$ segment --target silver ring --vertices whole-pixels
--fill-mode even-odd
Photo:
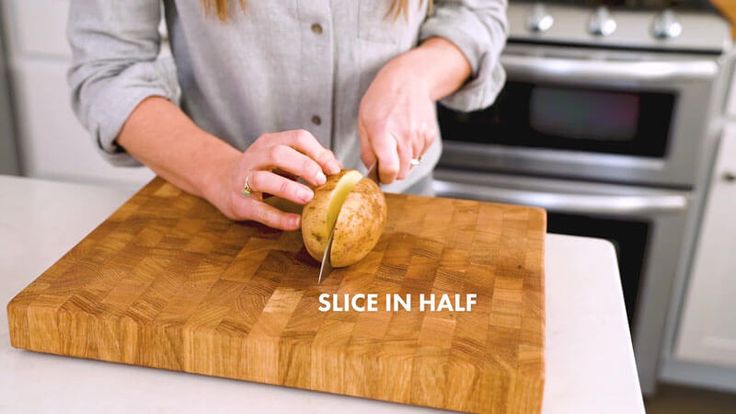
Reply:
[[[410,160],[410,166],[415,167],[421,164],[421,157],[417,158],[414,158]]]
[[[249,179],[249,175],[246,175],[244,182],[243,188],[241,190],[241,194],[245,197],[250,197],[253,192],[253,190],[250,186],[248,181]]]

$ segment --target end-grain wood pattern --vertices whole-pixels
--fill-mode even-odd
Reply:
[[[318,264],[306,253],[299,233],[275,231],[256,224],[230,222],[204,201],[183,193],[161,179],[156,178],[9,303],[8,310],[12,346],[35,351],[168,369],[453,410],[489,413],[533,413],[541,410],[544,375],[544,305],[543,248],[546,217],[543,210],[471,201],[386,194],[389,214],[386,230],[375,249],[363,260],[352,267],[336,270],[318,286]],[[477,303],[471,312],[419,312],[415,305],[411,311],[387,312],[382,310],[384,294],[477,293]],[[318,298],[321,293],[379,293],[379,312],[320,312]]]

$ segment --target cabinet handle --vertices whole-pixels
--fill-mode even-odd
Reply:
[[[723,175],[723,180],[729,183],[731,183],[736,182],[736,174],[730,171],[726,171]]]

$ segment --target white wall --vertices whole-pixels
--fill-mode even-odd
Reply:
[[[0,23],[7,41],[9,71],[20,152],[20,159],[24,175],[45,179],[106,184],[115,186],[136,187],[142,185],[154,176],[148,168],[126,168],[114,167],[106,163],[98,153],[89,134],[81,126],[71,110],[66,75],[70,62],[70,50],[66,38],[66,24],[69,0],[2,0],[4,22]]]

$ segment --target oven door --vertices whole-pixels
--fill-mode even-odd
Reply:
[[[669,185],[689,187],[694,183],[699,155],[709,136],[709,111],[713,100],[711,91],[719,70],[718,60],[709,56],[687,56],[661,53],[623,52],[527,45],[510,45],[501,58],[509,79],[493,106],[485,110],[469,113],[456,112],[440,106],[438,111],[444,146],[441,165],[445,167],[546,174],[569,178],[576,177],[603,181]]]
[[[685,191],[652,189],[608,184],[480,173],[437,169],[435,173],[434,190],[438,196],[465,198],[542,207],[548,211],[548,232],[607,239],[612,243],[616,250],[625,302],[632,330],[635,351],[642,384],[654,384],[657,363],[672,284],[681,254],[683,236],[691,195]]]

